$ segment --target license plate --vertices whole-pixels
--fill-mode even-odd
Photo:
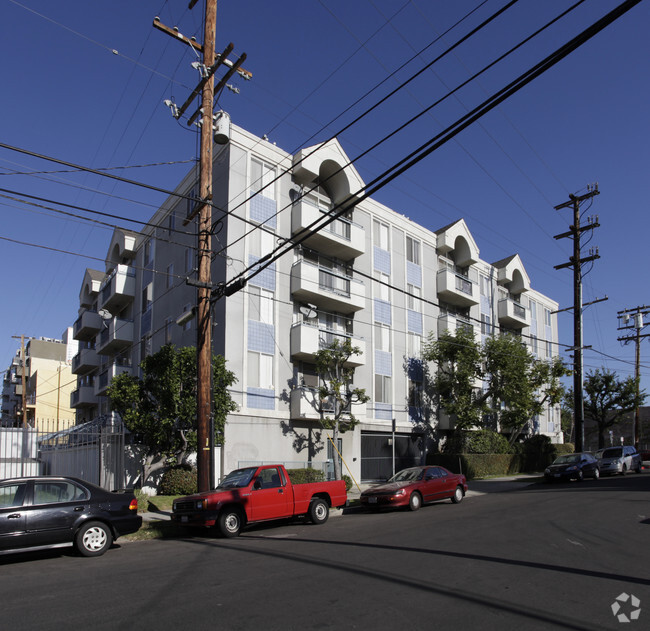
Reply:
[[[368,502],[371,503],[377,503],[377,497],[372,497],[372,496],[368,498]]]
[[[188,516],[181,516],[181,522],[184,523],[188,522],[189,519]]]

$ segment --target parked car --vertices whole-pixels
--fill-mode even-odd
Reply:
[[[642,461],[642,467],[645,471],[650,469],[650,450],[645,450],[640,452],[641,457]]]
[[[590,453],[586,452],[579,453],[565,454],[560,456],[549,466],[544,470],[544,477],[547,482],[566,480],[574,480],[581,481],[586,477],[591,477],[597,480],[600,476],[600,472],[598,460]]]
[[[142,519],[137,513],[137,500],[131,491],[110,492],[77,478],[41,476],[10,479],[0,481],[0,551],[15,550],[39,547],[58,547],[72,544],[82,556],[98,556],[103,554],[119,536],[135,532],[141,527]]]
[[[245,525],[265,521],[288,518],[294,516],[307,516],[313,524],[323,524],[328,520],[330,508],[346,506],[347,500],[346,486],[344,480],[293,484],[286,469],[280,464],[241,468],[228,474],[215,490],[195,494],[174,500],[172,519],[185,526],[208,528],[217,527],[224,537],[237,537]]]
[[[615,474],[619,473],[624,475],[630,471],[640,472],[642,468],[642,459],[640,455],[633,446],[620,446],[606,448],[597,452],[601,474]]]
[[[461,502],[468,488],[465,476],[461,474],[455,474],[440,466],[419,466],[405,469],[397,473],[386,482],[373,487],[362,492],[360,498],[362,506],[369,508],[396,507],[407,507],[412,511],[418,510],[423,503],[450,498],[454,504]]]

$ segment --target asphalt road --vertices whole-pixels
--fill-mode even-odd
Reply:
[[[176,540],[121,543],[98,559],[85,559],[60,550],[0,557],[0,629],[18,631],[25,629],[217,629],[221,630],[364,629],[437,629],[448,630],[485,629],[648,629],[650,612],[650,473],[567,484],[521,484],[519,490],[468,496],[459,506],[446,501],[424,507],[416,513],[400,511],[372,515],[354,510],[319,527],[295,522],[250,529],[234,541],[213,537],[189,537]],[[631,619],[635,609],[640,610],[638,619],[620,623],[611,610],[617,602],[619,614]]]

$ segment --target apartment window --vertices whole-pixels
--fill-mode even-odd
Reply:
[[[273,300],[274,296],[273,292],[256,286],[249,286],[249,319],[273,325],[274,321],[274,312],[273,308],[274,302]]]
[[[423,384],[421,381],[417,381],[409,379],[408,382],[408,403],[409,407],[417,408],[421,408],[423,405]]]
[[[273,249],[275,241],[275,234],[267,230],[260,228],[251,232],[248,238],[249,246],[249,254],[257,258],[259,258],[271,252]]]
[[[545,326],[551,327],[551,311],[548,309],[544,309],[544,318]]]
[[[407,309],[414,311],[421,312],[421,288],[411,284],[407,284],[407,296],[406,294]]]
[[[266,389],[273,389],[273,355],[264,354],[252,351],[248,351],[248,365],[247,370],[248,386]]]
[[[188,191],[187,195],[190,199],[186,199],[186,216],[189,217],[194,212],[196,204],[195,198],[198,198],[199,194],[199,188],[197,183]]]
[[[422,337],[420,335],[413,333],[408,333],[407,346],[408,344],[408,357],[415,358],[420,358],[421,356]]]
[[[191,319],[182,325],[182,329],[183,331],[187,331],[191,329],[192,319]],[[182,314],[188,311],[192,308],[190,304],[189,303],[183,306]]]
[[[144,266],[151,262],[153,258],[153,244],[151,240],[147,240],[144,245]]]
[[[152,303],[153,295],[153,283],[149,283],[142,291],[142,313],[146,312],[150,307]]]
[[[374,245],[384,250],[389,250],[389,226],[381,222],[374,220],[373,224],[374,240]]]
[[[390,276],[378,271],[374,271],[374,277],[378,282],[374,283],[375,287],[374,297],[390,302]]]
[[[167,266],[166,277],[166,289],[170,289],[171,288],[173,284],[174,269],[174,265],[175,264],[171,263]]]
[[[413,264],[420,265],[420,242],[408,236],[406,238],[406,250],[407,260],[413,263]]]
[[[185,273],[190,273],[193,269],[193,250],[190,248],[185,248]]]
[[[484,275],[480,275],[480,295],[486,297],[490,298],[490,282],[488,277]]]
[[[253,193],[259,193],[267,198],[275,200],[275,185],[273,181],[275,178],[275,169],[272,165],[267,164],[256,158],[251,158],[251,184],[250,188]]]
[[[391,377],[383,375],[375,374],[375,401],[378,403],[391,403]]]
[[[538,339],[535,335],[531,336],[531,345],[533,354],[536,355],[538,354]]]
[[[171,318],[166,318],[164,326],[164,336],[165,344],[171,344],[172,340],[172,328],[173,326]]]
[[[550,359],[553,355],[552,341],[546,341],[546,356]]]
[[[375,323],[375,349],[380,351],[391,352],[391,330],[388,326],[381,324]]]
[[[491,335],[492,333],[491,320],[490,316],[485,314],[481,314],[481,333],[484,335]]]
[[[168,232],[170,233],[175,230],[175,214],[172,210],[168,216]]]

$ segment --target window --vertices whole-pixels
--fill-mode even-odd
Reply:
[[[389,226],[374,219],[373,225],[374,241],[374,245],[380,248],[385,250],[389,250]]]
[[[544,320],[545,326],[551,327],[551,311],[548,309],[544,309]]]
[[[144,245],[144,267],[153,260],[153,244],[151,240],[147,240]]]
[[[249,312],[248,317],[249,319],[273,325],[274,321],[273,300],[274,293],[268,290],[254,286],[249,286]]]
[[[408,236],[406,238],[406,252],[407,260],[417,265],[420,265],[420,242]]]
[[[490,316],[485,314],[481,314],[481,333],[484,335],[492,335],[491,320]]]
[[[552,358],[553,354],[552,342],[550,341],[546,341],[546,354],[548,358]]]
[[[172,287],[173,281],[174,271],[174,267],[173,263],[171,263],[167,266],[166,279],[166,289],[170,289]]]
[[[187,331],[191,329],[193,319],[190,319],[182,325],[182,329],[183,331]],[[184,313],[188,312],[192,308],[190,304],[188,302],[183,308],[182,313]]]
[[[185,273],[189,273],[192,272],[193,268],[193,250],[190,248],[186,248],[185,251]]]
[[[275,168],[255,158],[251,158],[251,184],[250,188],[253,193],[259,193],[267,198],[275,200],[275,186],[273,182],[275,178]]]
[[[248,382],[248,386],[267,389],[273,389],[273,356],[248,350],[248,369],[247,374]]]
[[[390,276],[379,271],[375,271],[374,274],[375,278],[378,282],[374,283],[375,289],[375,297],[386,301],[390,301],[390,289],[389,285],[390,281]]]
[[[172,340],[172,319],[168,317],[165,321],[164,330],[164,336],[165,344],[171,344]]]
[[[391,351],[391,331],[390,327],[385,325],[376,323],[375,326],[375,346],[376,350],[379,350],[389,352]]]
[[[9,484],[0,486],[0,508],[7,508],[11,507],[22,506],[25,496],[26,488],[26,484]]]
[[[175,214],[172,210],[168,216],[168,232],[170,233],[175,230]]]
[[[149,283],[142,291],[142,313],[145,313],[150,307],[152,303],[153,299],[153,283]]]
[[[54,482],[34,482],[34,505],[40,504],[61,503],[84,500],[89,498],[85,490],[69,482],[60,481]]]
[[[391,377],[383,375],[375,374],[375,401],[378,403],[391,403]]]
[[[531,341],[532,353],[535,355],[539,354],[538,353],[538,339],[535,335],[531,336]]]
[[[407,309],[414,311],[421,312],[421,288],[411,284],[407,284],[407,296],[406,294]]]
[[[486,297],[490,298],[490,282],[488,277],[484,275],[480,275],[480,295]]]
[[[409,332],[407,341],[408,345],[408,357],[415,358],[421,358],[421,351],[422,337],[417,334]]]
[[[423,401],[423,385],[421,381],[408,380],[408,403],[409,407],[421,408]]]
[[[248,240],[250,249],[249,252],[252,256],[259,258],[269,253],[273,250],[275,237],[274,233],[261,228],[252,231],[249,236]]]
[[[196,184],[188,191],[187,196],[193,199],[187,199],[186,202],[187,206],[186,215],[187,217],[191,216],[197,207],[197,203],[194,199],[199,197],[199,188],[198,184]]]

